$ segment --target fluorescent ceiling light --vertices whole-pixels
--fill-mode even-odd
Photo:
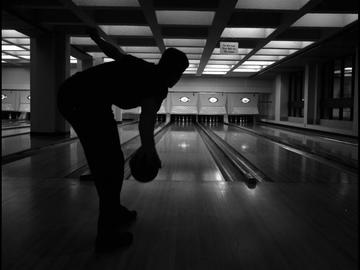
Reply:
[[[209,64],[204,68],[210,68],[225,69],[229,69],[233,66],[229,65],[213,65]]]
[[[211,11],[191,11],[185,10],[187,11],[171,10],[157,10],[159,11],[155,11],[158,23],[160,24],[171,25],[211,25],[215,14],[215,12]]]
[[[174,47],[177,49],[185,53],[191,53],[189,54],[193,53],[191,54],[201,53],[203,52],[203,48],[199,47]]]
[[[297,51],[298,50],[292,49],[260,49],[257,53],[257,55],[281,55],[286,56],[291,54]]]
[[[26,50],[22,48],[14,45],[2,45],[2,51],[15,51]]]
[[[273,28],[227,28],[226,27],[221,35],[221,37],[226,38],[265,38],[271,34],[275,29]]]
[[[270,65],[276,62],[274,61],[246,61],[242,64],[245,65]]]
[[[223,75],[227,73],[226,71],[205,71],[201,74],[217,75]]]
[[[70,63],[75,64],[77,63],[77,59],[70,59]]]
[[[103,58],[104,63],[109,62],[111,62],[115,60],[113,59],[108,57],[104,57],[106,58]]]
[[[28,38],[6,38],[6,39],[5,43],[6,41],[19,45],[30,45],[30,39]]]
[[[22,55],[19,57],[29,60],[31,58],[30,55]]]
[[[30,51],[26,50],[21,50],[23,51],[11,51],[12,56],[13,55],[22,56],[28,56],[30,55]]]
[[[15,30],[2,30],[2,38],[14,38],[25,37],[29,37]]]
[[[210,69],[206,68],[205,67],[204,72],[227,72],[231,69]]]
[[[92,56],[94,58],[103,58],[108,57],[102,52],[89,52],[88,54]]]
[[[137,0],[72,0],[76,5],[83,6],[113,6],[132,7],[136,7],[140,6]]]
[[[334,14],[312,13],[308,13],[303,16],[292,25],[292,26],[299,27],[343,27],[359,19],[357,14]]]
[[[162,54],[156,53],[129,53],[132,55],[139,58],[157,59],[160,59],[161,55]]]
[[[3,54],[2,55],[2,59],[18,59],[20,58],[11,55]]]
[[[196,74],[197,72],[197,70],[191,71],[187,71],[187,70],[182,73],[184,74]]]
[[[152,46],[154,47],[138,46],[121,46],[121,47],[124,51],[128,53],[132,52],[149,53],[160,53],[160,51],[158,47]]]
[[[265,45],[264,48],[278,48],[295,49],[301,49],[313,43],[314,42],[308,41],[271,41]]]
[[[232,71],[235,72],[257,72],[261,69],[252,68],[254,69],[249,69],[245,68],[247,69],[242,68],[238,68]]]
[[[91,38],[87,37],[70,37],[70,44],[79,45],[96,45],[96,44]]]
[[[268,61],[276,61],[280,60],[286,56],[269,55],[254,55],[250,57],[249,60],[253,60]]]
[[[180,46],[195,46],[193,47],[199,46],[204,47],[206,44],[206,39],[173,39],[165,38],[164,41],[165,46],[173,47]]]
[[[239,68],[248,69],[261,69],[264,67],[260,65],[242,65],[240,66],[239,67]]]
[[[251,49],[243,48],[239,48],[238,50],[238,54],[242,54],[245,55],[249,53],[249,52],[253,50]],[[220,48],[216,48],[213,50],[213,54],[220,54]]]
[[[124,25],[100,25],[100,27],[106,34],[111,35],[130,36],[151,36],[153,35],[149,26],[144,26]]]
[[[199,64],[200,62],[200,60],[190,59],[189,62],[191,64]]]
[[[285,0],[287,1],[281,0],[239,0],[234,8],[239,9],[260,9],[281,10],[297,10],[304,6],[309,0]]]
[[[240,60],[245,56],[239,55],[226,55],[222,54],[216,55],[218,54],[212,54],[210,58],[212,60],[216,59],[219,60]]]

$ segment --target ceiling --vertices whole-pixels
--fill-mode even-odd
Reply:
[[[39,0],[32,1],[20,0],[3,1],[2,18],[2,63],[16,65],[30,63],[30,38],[51,31],[64,31],[70,35],[72,62],[91,56],[110,61],[86,34],[86,26],[92,26],[98,29],[103,38],[116,45],[122,51],[152,62],[156,63],[165,49],[169,47],[175,47],[186,53],[190,61],[190,66],[185,72],[186,76],[207,76],[244,77],[253,76],[289,66],[289,59],[300,59],[303,52],[316,48],[330,37],[358,23],[358,1],[318,0],[170,0],[59,0],[55,1]],[[353,39],[358,39],[356,34]]]

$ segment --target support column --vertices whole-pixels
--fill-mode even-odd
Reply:
[[[352,127],[353,133],[354,135],[358,136],[358,128],[359,122],[358,124],[359,118],[358,112],[359,104],[359,87],[358,83],[359,65],[359,49],[357,46],[355,57],[355,70],[354,77],[355,75],[354,82],[354,94],[353,101],[354,99],[353,110],[353,129]]]
[[[286,74],[280,74],[276,76],[275,87],[275,105],[274,103],[275,109],[275,121],[282,121],[287,120],[288,116],[288,97],[287,80],[287,76],[284,75]]]
[[[70,74],[70,53],[69,38],[65,33],[54,32],[31,39],[31,78],[30,82],[31,90],[31,133],[58,134],[65,134],[69,133],[69,125],[60,113],[57,107],[57,95],[59,86]]]
[[[316,123],[317,101],[316,88],[317,84],[316,67],[317,66],[309,64],[305,66],[304,87],[304,126],[308,125],[309,124],[314,124]]]

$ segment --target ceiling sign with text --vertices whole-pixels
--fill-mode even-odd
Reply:
[[[238,42],[220,42],[220,54],[238,54]]]

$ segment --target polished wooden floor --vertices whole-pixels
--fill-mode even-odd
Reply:
[[[75,167],[84,159],[81,147],[76,143],[2,166],[2,269],[180,269],[342,269],[358,269],[358,183],[352,177],[349,181],[335,180],[334,170],[305,157],[298,157],[253,137],[221,128],[216,129],[218,134],[223,133],[229,143],[237,142],[243,154],[252,155],[256,164],[279,172],[277,181],[259,183],[255,189],[250,189],[241,182],[224,182],[221,173],[193,125],[180,126],[173,125],[158,142],[157,147],[164,166],[156,180],[148,184],[141,184],[131,179],[125,181],[122,193],[122,204],[139,212],[139,219],[130,229],[136,238],[130,248],[99,256],[93,252],[97,215],[97,195],[92,183],[81,182],[76,179],[56,177]],[[301,166],[298,173],[287,159]],[[125,137],[136,132],[129,126],[129,133],[122,129]]]
[[[139,213],[138,220],[131,229],[136,239],[130,249],[96,257],[93,252],[97,211],[97,199],[94,187],[89,183],[81,183],[76,180],[68,179],[37,180],[31,179],[9,178],[3,180],[3,251],[3,269],[267,269],[357,269],[358,255],[357,185],[342,184],[286,183],[263,183],[253,190],[238,182],[155,181],[148,184],[139,184],[132,180],[126,181],[123,191],[123,203]]]

